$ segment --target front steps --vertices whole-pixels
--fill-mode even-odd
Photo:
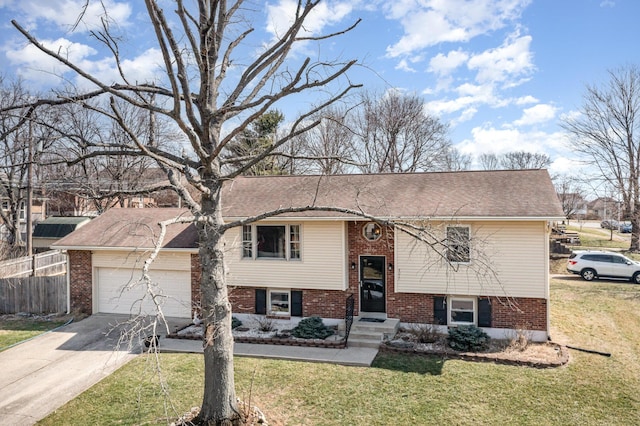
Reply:
[[[354,317],[347,344],[348,347],[359,347],[378,348],[380,344],[385,336],[393,336],[397,331],[399,327],[399,320],[387,318],[382,322],[372,322],[360,321],[361,317]]]

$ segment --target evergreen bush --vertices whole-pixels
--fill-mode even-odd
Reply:
[[[480,352],[488,349],[490,338],[486,333],[474,325],[463,325],[449,329],[449,334],[448,338],[449,346],[455,350],[466,352]]]
[[[235,316],[233,317],[232,318],[232,329],[234,329],[242,325],[242,321],[235,317]]]
[[[303,319],[299,323],[292,331],[292,335],[298,338],[311,339],[324,339],[333,334],[333,330],[325,325],[324,324],[321,318],[316,316]]]

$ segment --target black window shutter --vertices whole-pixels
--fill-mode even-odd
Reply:
[[[255,292],[255,313],[258,314],[266,314],[266,290],[264,289],[256,289]]]
[[[301,291],[291,291],[291,316],[294,316],[299,317],[303,316],[302,307],[302,298],[303,292]]]
[[[434,297],[434,320],[436,324],[441,325],[447,325],[447,310],[446,306],[445,297]]]
[[[478,298],[478,327],[492,327],[491,317],[492,317],[490,298]]]

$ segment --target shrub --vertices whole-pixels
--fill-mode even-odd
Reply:
[[[254,320],[256,322],[258,330],[262,332],[268,332],[272,331],[276,329],[275,322],[274,320],[265,316],[266,317],[255,317]]]
[[[299,338],[310,339],[324,339],[329,336],[333,335],[333,330],[325,325],[320,317],[311,317],[301,320],[299,323],[292,331],[292,335]]]
[[[232,317],[232,329],[234,329],[242,325],[242,321],[237,318],[238,317],[234,317],[236,316]]]
[[[479,352],[488,349],[490,337],[486,333],[474,325],[463,325],[449,329],[449,337],[448,335],[449,346],[455,350],[467,352]]]
[[[416,341],[419,343],[433,343],[439,340],[440,335],[437,331],[437,329],[434,325],[424,324],[422,325],[415,325],[410,328],[407,331],[415,336]]]

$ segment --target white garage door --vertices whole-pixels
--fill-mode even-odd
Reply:
[[[140,277],[140,269],[99,267],[96,274],[96,280],[98,299],[98,312],[105,313],[130,314],[156,314],[155,306],[150,296],[146,291],[147,287],[144,283],[135,283]],[[160,303],[165,316],[190,318],[191,312],[191,300],[190,275],[188,271],[153,270],[151,274],[152,288],[156,294],[161,295],[157,299]]]

